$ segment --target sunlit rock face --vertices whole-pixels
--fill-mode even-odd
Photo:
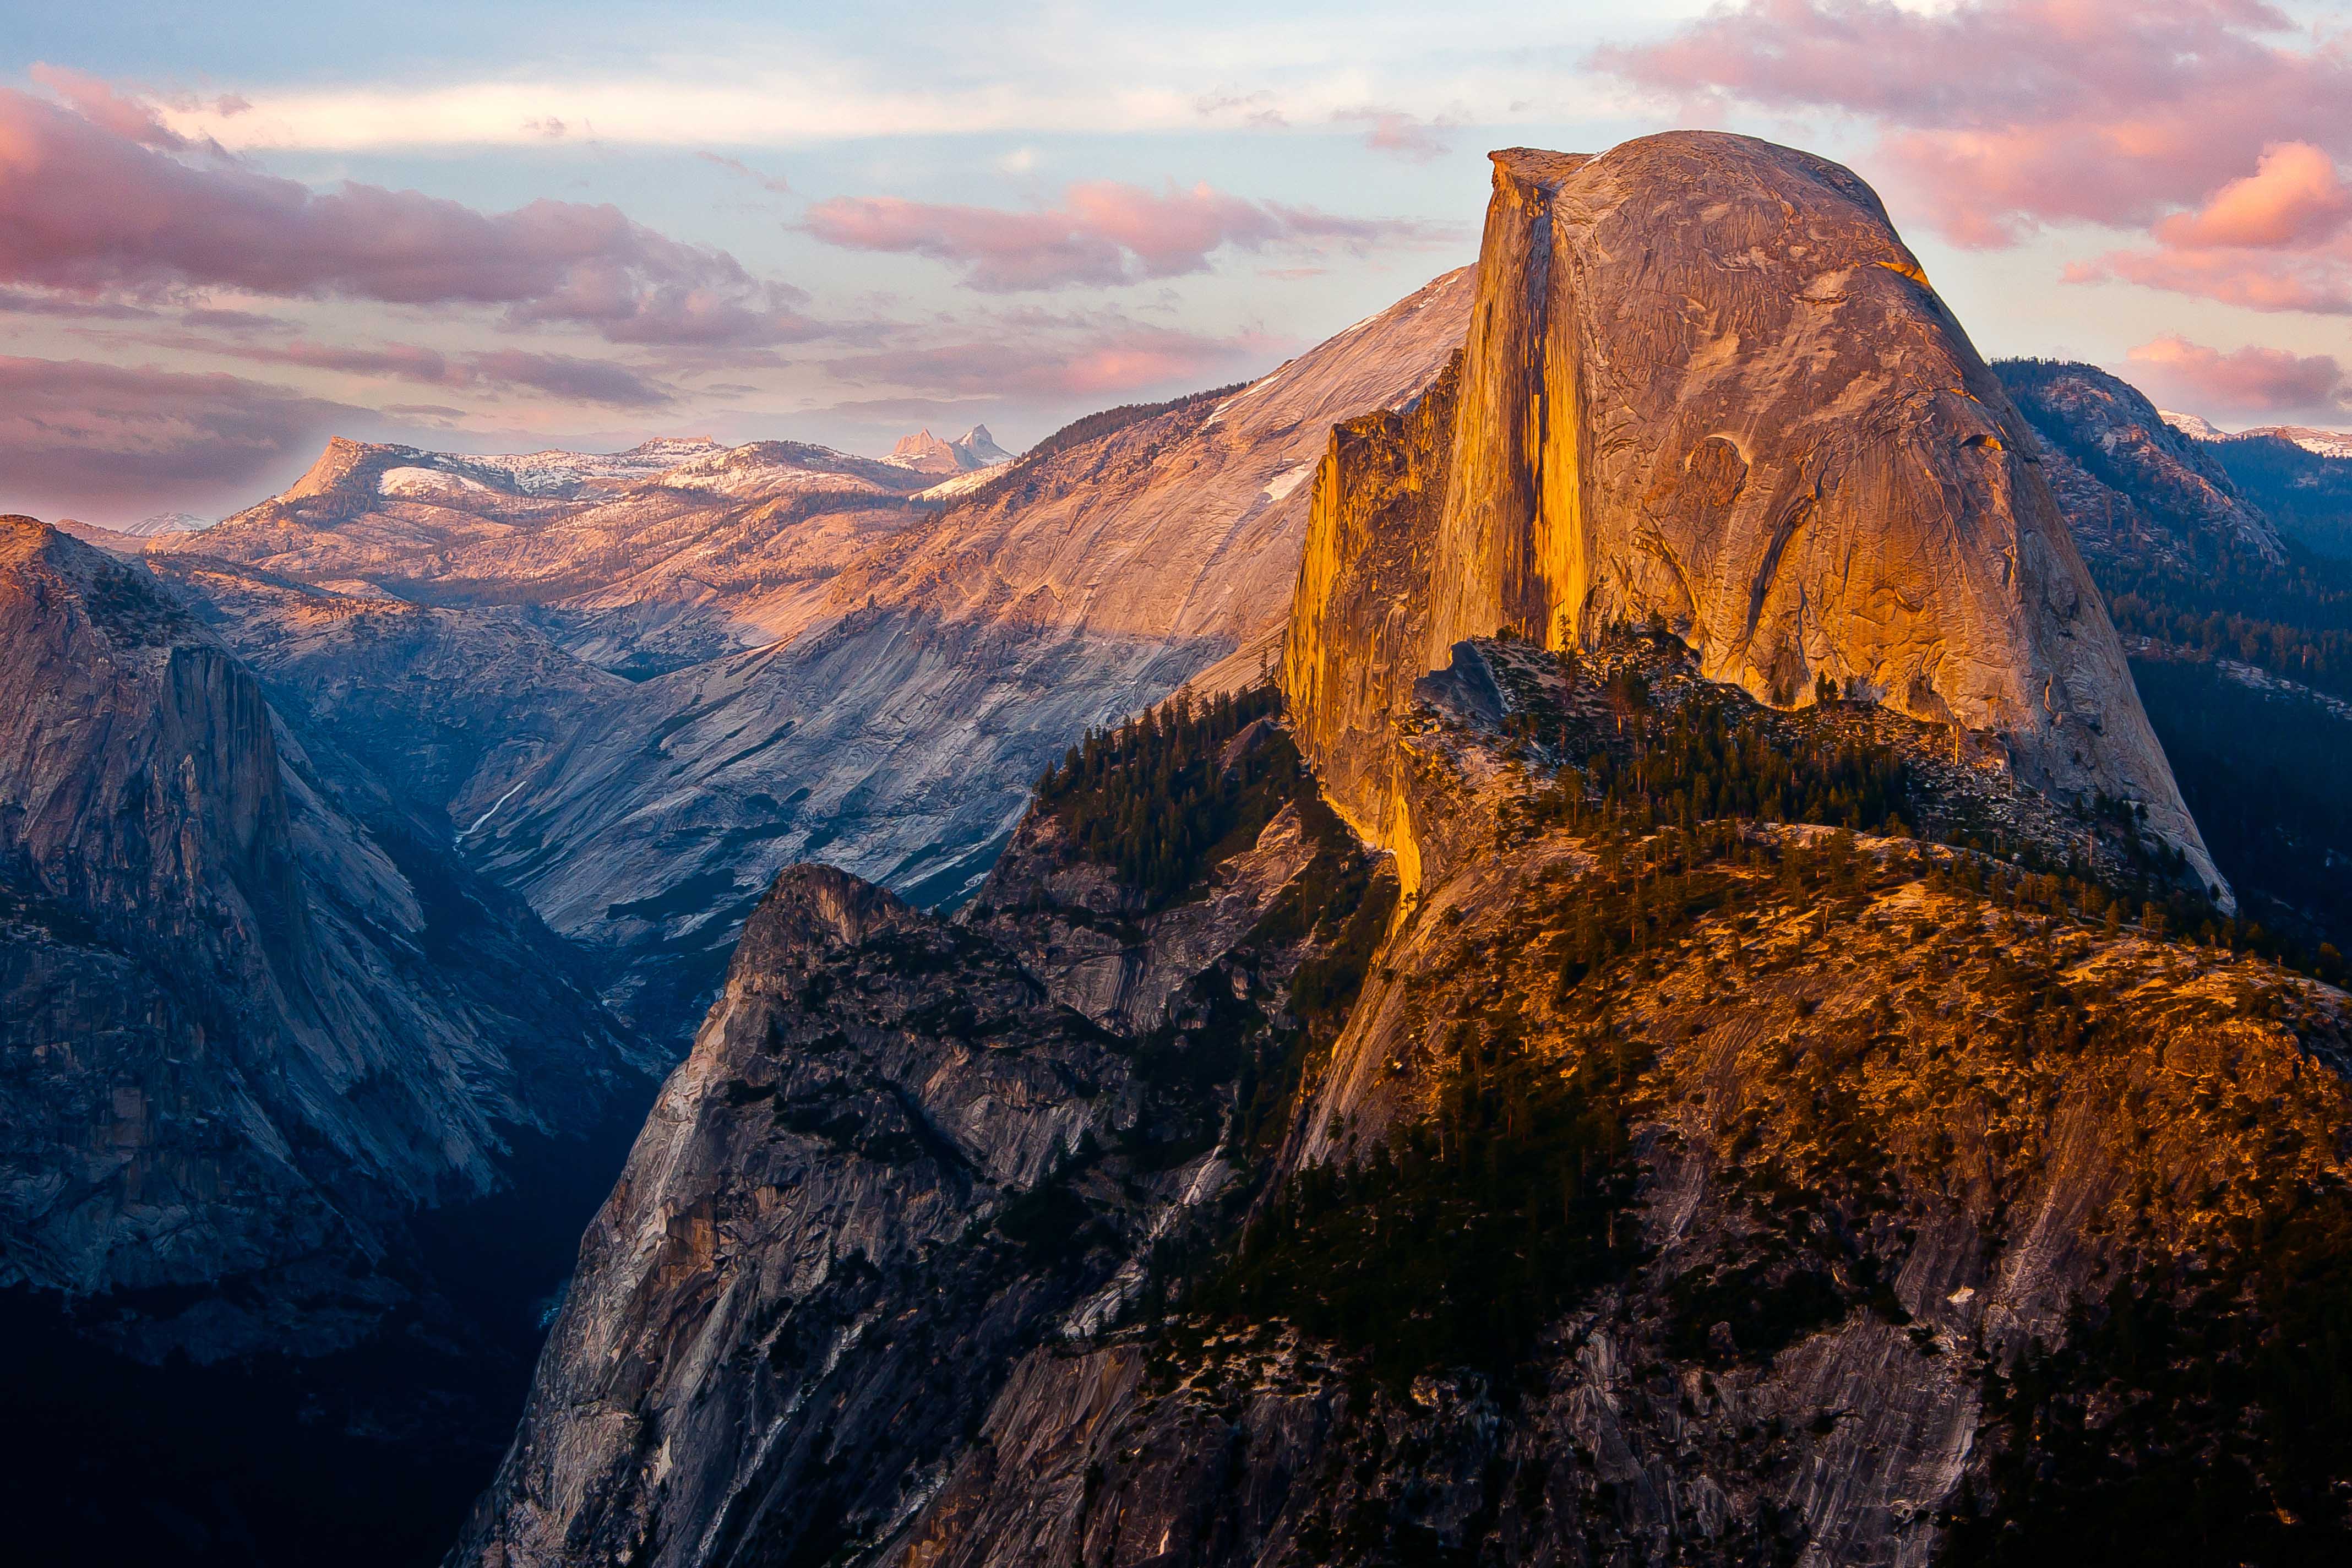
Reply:
[[[1694,649],[1706,674],[1785,706],[1811,700],[1818,681],[2000,742],[2021,779],[2062,798],[2105,793],[2146,803],[2148,823],[2210,886],[2221,883],[2137,701],[2121,649],[2043,477],[2039,445],[1861,180],[1828,161],[1746,137],[1683,132],[1631,142],[1594,159],[1515,148],[1496,154],[1475,306],[1449,415],[1436,402],[1342,427],[1319,471],[1284,676],[1310,751],[1336,779],[1339,802],[1367,832],[1394,842],[1393,798],[1377,754],[1382,715],[1462,638],[1504,632],[1559,647],[1585,645],[1609,626],[1657,617]]]

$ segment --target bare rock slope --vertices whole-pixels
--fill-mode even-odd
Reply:
[[[1460,342],[1469,275],[1454,272],[1229,397],[1188,401],[1066,447],[1024,458],[936,517],[882,540],[832,582],[824,611],[789,640],[666,675],[597,710],[467,841],[478,865],[521,889],[558,931],[614,953],[627,971],[613,994],[636,1017],[688,1017],[723,967],[735,932],[780,867],[812,858],[836,865],[928,905],[970,897],[1020,819],[1035,773],[1080,733],[1155,702],[1188,680],[1245,683],[1274,658],[1307,525],[1308,479],[1336,420],[1414,400]]]
[[[1084,799],[1041,806],[967,921],[950,924],[829,867],[796,867],[779,877],[745,929],[724,989],[590,1233],[513,1447],[450,1561],[502,1567],[836,1561],[848,1544],[887,1534],[919,1510],[1029,1345],[1089,1331],[1124,1311],[1147,1287],[1154,1247],[1179,1247],[1235,1190],[1224,1141],[1234,1074],[1277,1065],[1298,1026],[1284,1010],[1302,959],[1328,949],[1366,888],[1365,858],[1326,812],[1302,831],[1314,788],[1286,739],[1261,725],[1186,765],[1228,784],[1238,852],[1209,856],[1160,919],[1128,929],[1129,947],[1164,977],[1150,1008],[1103,1006],[1100,988],[1052,959],[1074,925],[1117,927],[1144,896],[1102,864],[1077,865],[1057,820]]]
[[[2242,495],[2208,442],[2178,429],[2136,388],[2095,366],[2059,361],[2012,360],[1992,366],[2004,388],[2040,437],[2045,475],[2079,546],[2099,564],[2189,566],[2200,558],[2229,551],[2271,565],[2284,560],[2284,547],[2274,524]]]
[[[0,1284],[78,1295],[171,1286],[178,1305],[121,1314],[110,1331],[142,1356],[181,1346],[202,1361],[268,1345],[310,1354],[364,1332],[384,1293],[371,1278],[403,1211],[488,1192],[516,1129],[548,1133],[588,1123],[642,1071],[643,1059],[593,999],[572,958],[516,900],[465,869],[436,835],[341,758],[306,752],[243,664],[153,576],[22,518],[0,521]],[[221,1286],[274,1272],[275,1281],[248,1298]],[[331,1303],[306,1323],[310,1298]]]

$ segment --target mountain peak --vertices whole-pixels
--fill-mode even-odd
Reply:
[[[975,426],[953,441],[941,440],[926,428],[899,438],[885,460],[920,472],[950,476],[969,472],[1008,459],[1011,454],[998,447],[984,426]]]
[[[985,425],[977,424],[950,445],[972,458],[971,467],[986,466],[1009,459],[1012,454],[998,445]]]
[[[1454,383],[1414,409],[1342,424],[1322,462],[1284,673],[1303,741],[1349,814],[1385,843],[1401,837],[1390,715],[1410,708],[1412,684],[1463,639],[1506,633],[1556,648],[1588,647],[1614,626],[1652,622],[1694,651],[1704,673],[1786,709],[1828,689],[1992,741],[2023,781],[2067,801],[2102,795],[2144,802],[2150,827],[2216,889],[2221,880],[2139,703],[2117,639],[2042,475],[2034,438],[1859,176],[1827,160],[1748,136],[1679,132],[1632,141],[1590,160],[1517,148],[1497,155],[1477,275],[1478,302]],[[1687,312],[1658,313],[1648,300],[1689,300]]]

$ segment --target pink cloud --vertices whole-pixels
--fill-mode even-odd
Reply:
[[[2284,350],[2250,346],[2225,353],[2171,334],[2129,350],[2126,359],[2135,380],[2143,380],[2170,405],[2248,414],[2271,415],[2326,410],[2341,412],[2352,404],[2347,396],[2347,374],[2336,360],[2327,355],[2298,355]]]
[[[825,367],[839,379],[854,383],[893,384],[935,396],[976,395],[1118,396],[1172,386],[1193,386],[1247,369],[1259,369],[1278,357],[1285,345],[1252,332],[1224,338],[1114,320],[1075,331],[1026,330],[1019,320],[1005,322],[1000,338],[886,350],[833,360]]]
[[[148,148],[181,149],[189,145],[186,139],[166,128],[149,104],[88,73],[37,61],[27,71],[33,80],[66,101],[76,112],[107,132]]]
[[[2339,153],[2352,147],[2352,51],[2342,38],[2295,31],[2284,13],[2254,0],[2149,0],[2126,9],[2085,0],[1969,0],[1930,11],[1876,0],[1742,0],[1650,45],[1597,51],[1595,64],[1704,112],[1744,105],[1780,112],[1820,112],[1859,118],[1881,130],[1880,156],[1943,231],[1963,244],[2005,245],[2040,224],[2074,221],[2139,226],[2209,203],[2222,187],[2249,174],[2266,148],[2290,142]]]
[[[2063,275],[2068,282],[2087,283],[2118,280],[2260,310],[2352,315],[2352,260],[2340,249],[2298,256],[2247,248],[2119,250],[2066,267]]]
[[[1206,270],[1212,253],[1227,247],[1248,250],[1337,245],[1360,252],[1384,243],[1425,243],[1438,232],[1425,224],[1395,220],[1347,218],[1304,207],[1256,202],[1216,191],[1204,183],[1184,191],[1171,184],[1158,192],[1116,181],[1073,184],[1057,207],[1013,210],[880,197],[841,197],[816,204],[803,219],[807,231],[828,243],[850,248],[927,256],[958,266],[972,287],[991,292],[1051,289],[1076,285],[1109,286]]]
[[[632,222],[614,207],[541,199],[509,213],[485,214],[452,201],[350,182],[324,194],[173,138],[142,105],[89,79],[51,70],[46,76],[74,107],[0,89],[0,280],[88,298],[221,286],[280,298],[331,296],[410,305],[504,305],[516,319],[587,325],[614,342],[656,343],[764,342],[807,336],[814,328],[793,311],[797,291],[753,279],[726,252],[678,243]]]
[[[2221,186],[2201,207],[2170,216],[2154,226],[2152,247],[2116,250],[2065,269],[2070,282],[2120,280],[2262,310],[2352,314],[2352,191],[2326,153],[2306,143],[2288,142],[2267,148],[2254,172]]]
[[[1426,120],[1400,110],[1367,106],[1336,111],[1332,117],[1335,123],[1361,122],[1368,124],[1364,144],[1371,150],[1388,153],[1416,162],[1426,162],[1444,154],[1452,149],[1439,133],[1452,122],[1444,119]]]
[[[2352,215],[2352,195],[2327,153],[2306,142],[2284,142],[2264,149],[2255,174],[2225,184],[2199,211],[2173,215],[2155,226],[2155,236],[2167,245],[2182,247],[2257,247],[2306,244],[2325,239],[2342,228]]]
[[[629,408],[656,407],[675,401],[675,391],[635,368],[611,361],[509,349],[452,356],[422,345],[390,343],[368,347],[321,343],[300,339],[282,342],[222,342],[184,333],[139,340],[157,348],[213,354],[246,362],[432,385],[488,390],[525,389],[572,401]]]
[[[659,406],[672,401],[672,392],[637,371],[614,362],[506,349],[467,356],[466,368],[468,378],[525,388],[572,400],[633,408]]]
[[[250,361],[368,376],[392,378],[428,384],[447,384],[453,375],[449,360],[439,352],[415,345],[395,344],[371,349],[331,345],[299,340],[281,344],[231,347],[192,343],[188,345]]]

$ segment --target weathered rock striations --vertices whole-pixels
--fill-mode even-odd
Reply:
[[[1007,465],[994,482],[923,523],[883,539],[829,583],[824,609],[788,640],[656,678],[593,712],[467,843],[478,864],[522,890],[556,931],[614,956],[614,1004],[655,1029],[695,1016],[722,971],[735,931],[782,866],[822,858],[930,906],[971,897],[1022,817],[1031,781],[1074,737],[1154,703],[1188,681],[1229,688],[1252,681],[1276,651],[1306,531],[1309,477],[1335,420],[1414,400],[1454,353],[1469,298],[1468,275],[1454,272],[1228,397],[1191,401],[1087,440]]]
[[[2021,779],[2062,797],[2130,797],[2208,884],[2220,882],[2136,698],[2123,655],[2044,479],[2037,443],[1860,180],[1824,160],[1744,137],[1679,132],[1630,142],[1591,159],[1518,149],[1499,153],[1451,429],[1435,409],[1343,429],[1319,473],[1284,674],[1308,753],[1332,774],[1342,808],[1384,845],[1403,841],[1378,756],[1342,754],[1407,700],[1412,682],[1463,638],[1506,631],[1554,647],[1584,646],[1607,626],[1658,618],[1693,648],[1707,674],[1786,705],[1808,700],[1822,680],[1910,715],[1999,738]]]
[[[720,998],[662,1096],[610,1201],[591,1228],[515,1444],[450,1562],[479,1565],[705,1564],[825,1560],[889,1534],[919,1508],[1027,1346],[1097,1330],[1143,1290],[1153,1244],[1177,1245],[1234,1190],[1221,1130],[1251,1108],[1234,1098],[1234,1074],[1287,1038],[1282,1000],[1302,955],[1316,949],[1334,880],[1362,889],[1363,858],[1342,831],[1319,835],[1303,861],[1292,852],[1312,786],[1286,742],[1259,727],[1236,743],[1270,746],[1265,828],[1201,877],[1206,921],[1168,910],[1129,952],[1152,982],[1148,1009],[1131,988],[1113,998],[1066,964],[1028,963],[1101,912],[1139,907],[1115,876],[1086,876],[1042,805],[963,923],[945,922],[837,869],[808,865],[782,873],[746,927]],[[1277,933],[1263,916],[1286,899],[1293,917]]]

